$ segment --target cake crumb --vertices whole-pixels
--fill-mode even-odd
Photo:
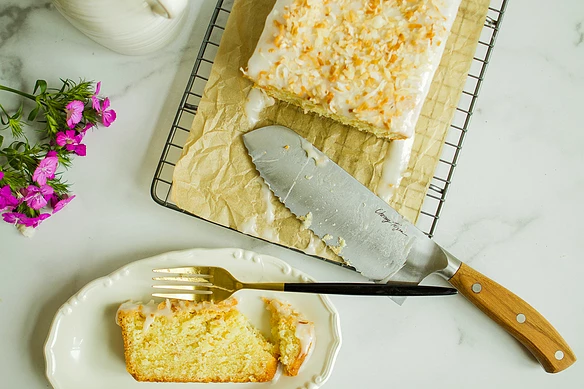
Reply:
[[[305,216],[299,216],[298,219],[302,221],[302,226],[301,230],[304,230],[309,229],[312,224],[313,216],[312,212],[308,212]]]

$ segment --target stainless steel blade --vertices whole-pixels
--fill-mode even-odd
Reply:
[[[446,255],[442,249],[391,207],[295,132],[283,126],[268,126],[249,132],[242,137],[254,164],[261,176],[275,194],[297,217],[306,220],[305,225],[321,238],[347,262],[368,278],[377,281],[392,280],[417,284],[430,273],[445,268],[447,264]]]

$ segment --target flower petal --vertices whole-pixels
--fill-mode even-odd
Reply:
[[[40,162],[38,167],[35,170],[33,176],[33,180],[37,182],[37,183],[41,185],[45,185],[48,179],[54,178],[56,170],[58,163],[58,157],[46,157]]]
[[[115,111],[113,110],[106,110],[108,111],[104,111],[102,115],[102,122],[105,127],[109,127],[116,119],[117,116]]]
[[[101,111],[101,105],[100,101],[96,96],[92,96],[91,98],[92,102],[92,108],[97,111]]]
[[[66,137],[70,140],[74,140],[76,135],[76,131],[74,130],[66,130],[65,135],[66,133]]]
[[[59,201],[55,204],[53,206],[53,214],[61,210],[62,209],[71,201],[77,196],[73,195],[72,196],[66,197]]]
[[[82,134],[84,134],[90,129],[94,126],[94,124],[90,122],[89,121],[81,131]]]
[[[48,199],[54,192],[54,189],[49,185],[42,185],[39,190],[39,192],[40,194]]]
[[[79,156],[86,156],[86,145],[84,144],[78,144],[80,145],[76,145],[75,148],[74,152]]]
[[[67,143],[67,138],[65,133],[63,132],[58,132],[56,136],[56,143],[57,145],[62,147],[63,146]]]
[[[39,226],[41,222],[45,220],[51,216],[51,214],[45,213],[41,214],[37,217],[31,218],[25,216],[25,217],[21,219],[22,224],[27,227],[31,227],[35,228]]]
[[[47,205],[47,200],[39,193],[26,200],[28,206],[32,208],[33,209],[38,210],[42,208]]]
[[[73,100],[66,105],[67,120],[66,121],[69,128],[74,128],[76,124],[80,122],[82,118],[82,114],[85,106],[83,102],[78,100]]]
[[[4,213],[2,216],[4,221],[8,223],[16,225],[16,224],[20,222],[22,218],[26,218],[26,215],[25,215],[21,213],[11,212],[7,212],[9,213]]]

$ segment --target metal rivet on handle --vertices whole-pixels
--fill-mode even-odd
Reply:
[[[557,350],[555,354],[555,358],[558,360],[562,360],[564,358],[564,354],[561,350]]]
[[[476,283],[472,285],[472,291],[477,294],[481,292],[482,288],[481,284],[480,283]]]
[[[526,320],[526,316],[524,314],[520,313],[516,316],[516,318],[517,322],[521,324],[525,322]]]

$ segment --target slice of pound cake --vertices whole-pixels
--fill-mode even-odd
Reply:
[[[276,344],[276,351],[279,355],[279,360],[284,366],[285,374],[292,376],[297,375],[301,366],[308,356],[315,343],[314,328],[314,324],[306,319],[299,313],[292,308],[290,304],[274,299],[270,299],[264,298],[267,308],[271,313],[271,321],[272,335]]]
[[[129,373],[138,381],[167,382],[264,382],[272,380],[276,372],[278,363],[273,345],[260,334],[236,308],[237,301],[233,298],[216,304],[208,302],[198,303],[167,300],[157,305],[152,302],[148,304],[129,302],[122,304],[118,311],[116,321],[121,326],[124,343],[126,366]]]

